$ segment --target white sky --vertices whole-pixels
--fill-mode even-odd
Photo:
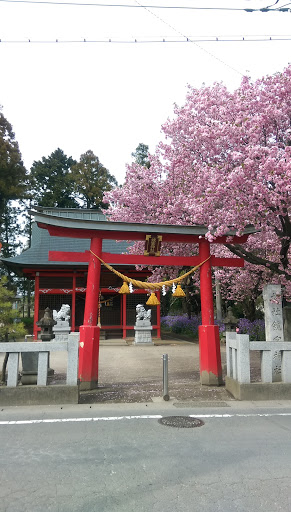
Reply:
[[[284,70],[291,58],[291,12],[252,13],[208,10],[153,9],[85,6],[98,0],[79,0],[82,6],[25,3],[0,0],[0,61],[1,65],[0,100],[4,114],[13,126],[27,170],[34,161],[48,155],[59,146],[69,156],[79,159],[81,153],[91,149],[121,184],[125,174],[125,164],[132,161],[131,154],[140,142],[148,144],[152,153],[161,138],[161,126],[173,113],[173,103],[184,104],[187,82],[196,87],[222,80],[231,90],[238,86],[244,73],[254,78]],[[257,42],[150,43],[51,43],[16,43],[10,41],[97,40],[107,39],[127,41],[153,39],[181,39],[181,35],[196,38],[200,36],[254,36],[284,36],[290,40]],[[161,5],[206,7],[261,8],[273,4],[277,0],[144,0],[142,5]],[[102,3],[138,5],[136,0],[99,0]],[[275,7],[291,5],[287,0],[279,0]]]

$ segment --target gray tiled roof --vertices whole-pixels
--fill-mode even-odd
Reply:
[[[39,207],[35,207],[35,210],[45,214],[59,217],[77,219],[83,220],[100,221],[107,221],[106,217],[100,210],[88,209],[61,208]]]
[[[49,251],[83,252],[90,249],[90,239],[80,239],[50,236],[47,230],[39,228],[35,222],[32,226],[32,234],[31,247],[15,257],[7,259],[1,258],[2,261],[12,267],[20,269],[24,267],[41,267],[45,266],[66,267],[74,266],[83,267],[88,264],[80,262],[76,263],[66,262],[48,261],[48,257]],[[40,211],[52,215],[90,220],[102,221],[106,220],[105,216],[100,212],[95,210],[83,210],[44,208]],[[120,254],[125,252],[129,245],[129,243],[125,241],[118,242],[114,240],[105,240],[104,238],[102,248],[103,252],[108,252],[114,254]]]

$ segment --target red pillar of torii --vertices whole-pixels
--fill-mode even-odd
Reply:
[[[81,388],[89,389],[97,387],[98,383],[98,371],[99,349],[100,327],[97,326],[97,320],[99,297],[100,280],[101,272],[101,262],[90,252],[88,269],[87,284],[85,307],[83,325],[79,328],[80,336],[79,359],[79,379]],[[102,238],[92,238],[91,243],[90,250],[95,254],[101,258],[102,254]]]
[[[50,261],[88,262],[88,273],[85,309],[83,326],[80,327],[79,371],[80,388],[90,389],[98,385],[98,361],[100,328],[97,323],[101,267],[100,261],[92,253],[97,255],[107,263],[134,265],[135,264],[162,266],[195,266],[204,262],[200,269],[200,285],[202,324],[199,328],[200,368],[201,383],[205,385],[220,385],[222,381],[222,375],[220,349],[219,327],[214,324],[214,312],[211,271],[213,266],[243,267],[244,261],[240,258],[221,258],[210,255],[210,243],[204,236],[208,228],[201,226],[171,226],[118,223],[103,221],[96,223],[89,222],[63,218],[57,222],[55,217],[34,212],[38,226],[47,229],[52,236],[60,236],[74,238],[91,238],[91,252],[87,251],[83,253],[56,251],[50,251],[49,256]],[[146,233],[152,233],[162,235],[164,242],[187,243],[199,243],[199,255],[188,257],[162,256],[146,256],[102,253],[102,239],[127,240],[145,240]],[[239,244],[246,242],[249,234],[255,231],[251,230],[239,237],[230,232],[225,236],[217,238],[213,243],[225,244],[227,237],[232,236],[232,243]]]
[[[199,255],[202,261],[206,261],[200,268],[200,286],[201,308],[201,316],[202,324],[199,328],[199,345],[200,367],[200,375],[201,383],[207,385],[220,385],[222,382],[222,373],[220,348],[219,327],[214,324],[214,312],[211,267],[210,249],[210,244],[206,239],[199,241]]]

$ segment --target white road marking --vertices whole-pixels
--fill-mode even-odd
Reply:
[[[159,419],[163,417],[160,415],[140,415],[138,416],[122,416],[100,417],[76,418],[66,418],[46,419],[24,420],[20,420],[0,421],[0,425],[18,425],[31,424],[52,423],[75,422],[86,422],[109,421],[115,421],[137,419]]]
[[[160,415],[132,415],[130,416],[121,416],[99,417],[65,418],[43,419],[21,420],[14,420],[0,421],[0,425],[18,425],[37,424],[54,423],[87,422],[110,421],[131,420],[156,419],[160,419],[164,416]],[[291,416],[291,412],[289,413],[250,413],[242,414],[238,413],[230,414],[204,414],[186,415],[186,417],[206,419],[210,418],[224,418],[226,419],[240,417],[238,418],[259,417],[273,417],[284,416],[286,417]]]
[[[263,417],[284,416],[291,416],[291,413],[252,413],[242,414],[237,413],[233,414],[207,414],[199,415],[197,414],[193,415],[189,415],[189,417],[198,418],[223,418],[244,417]]]

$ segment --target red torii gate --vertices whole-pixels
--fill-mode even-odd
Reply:
[[[195,266],[202,262],[207,260],[200,268],[200,287],[202,324],[199,328],[200,368],[201,383],[205,385],[220,385],[222,381],[219,329],[214,323],[214,312],[211,270],[212,266],[244,267],[244,260],[240,258],[221,258],[210,255],[210,243],[205,237],[208,228],[204,226],[181,226],[128,223],[104,221],[95,221],[67,218],[36,212],[32,212],[39,227],[46,229],[53,236],[91,239],[90,251],[86,251],[82,253],[58,251],[50,251],[49,256],[50,261],[88,262],[88,272],[84,320],[80,330],[79,371],[80,389],[91,389],[98,386],[98,375],[99,341],[100,329],[97,325],[97,318],[99,295],[101,264],[94,254],[108,263],[121,264],[136,264],[160,266],[164,265],[173,266]],[[166,256],[149,256],[102,253],[102,239],[141,241],[149,234],[162,236],[162,242],[185,243],[197,243],[199,247],[199,255],[188,257]],[[255,231],[251,227],[246,229],[242,236],[236,236],[231,230],[224,236],[218,237],[211,243],[224,244],[232,237],[231,243],[238,244],[246,243],[248,236]]]

